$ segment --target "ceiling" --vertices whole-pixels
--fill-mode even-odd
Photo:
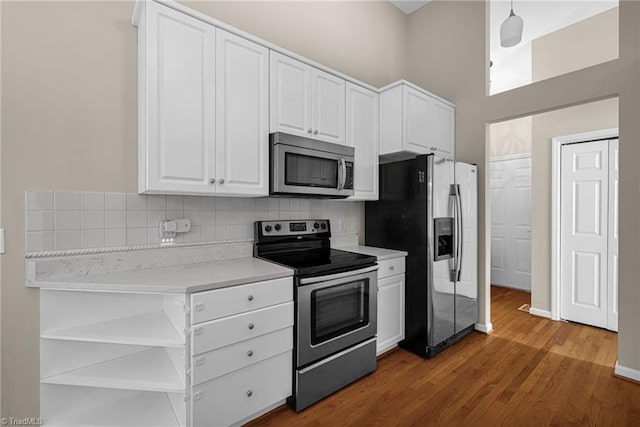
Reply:
[[[389,0],[391,3],[403,12],[408,15],[426,5],[430,0]]]
[[[514,88],[531,82],[531,41],[542,36],[618,6],[618,0],[557,0],[553,1],[535,0],[514,1],[513,6],[514,12],[524,19],[523,39],[516,47],[506,48],[500,47],[499,31],[501,23],[508,17],[510,9],[510,2],[503,0],[490,0],[490,31],[491,59],[494,65],[491,69],[491,80],[492,94]]]

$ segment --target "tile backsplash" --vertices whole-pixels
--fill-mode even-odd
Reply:
[[[334,233],[358,233],[358,202],[310,199],[268,198],[244,198],[144,195],[125,193],[76,192],[56,191],[27,191],[26,196],[26,252],[32,252],[110,247],[134,246],[160,243],[158,228],[160,220],[185,218],[191,220],[191,230],[187,233],[178,235],[175,242],[206,242],[253,239],[253,222],[259,220],[329,218]]]

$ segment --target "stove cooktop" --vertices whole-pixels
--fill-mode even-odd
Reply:
[[[376,260],[375,256],[366,255],[334,249],[324,248],[302,251],[286,252],[261,256],[260,258],[294,269],[296,275],[301,276],[328,274],[341,271],[354,270],[369,265],[375,264]]]

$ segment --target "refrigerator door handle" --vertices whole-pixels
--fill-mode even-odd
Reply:
[[[458,209],[458,204],[457,185],[453,184],[455,185],[451,185],[449,197],[450,197],[450,203],[453,197],[453,203],[451,203],[452,211],[452,216],[454,220],[453,241],[452,256],[450,267],[450,271],[449,278],[451,282],[457,282],[458,264],[458,251],[459,253],[458,244],[459,240],[458,239],[459,230],[458,229],[458,216],[459,218]]]
[[[464,241],[463,240],[464,235],[463,226],[463,210],[460,190],[460,186],[458,183],[456,186],[456,202],[457,206],[456,211],[456,217],[457,229],[456,238],[457,242],[456,247],[456,282],[460,282],[462,268],[463,248]]]

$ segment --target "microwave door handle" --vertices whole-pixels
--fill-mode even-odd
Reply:
[[[340,166],[338,180],[339,178],[338,189],[339,190],[343,190],[346,184],[346,163],[344,158],[340,158],[339,160]]]

